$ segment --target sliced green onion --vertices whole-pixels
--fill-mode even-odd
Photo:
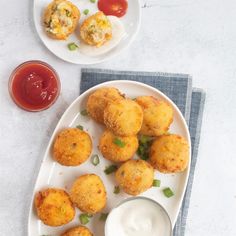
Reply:
[[[100,218],[99,216],[99,220],[104,221],[106,221],[108,214],[109,213],[101,213]]]
[[[90,0],[91,3],[95,3],[97,1],[95,0]]]
[[[169,187],[164,189],[163,190],[164,195],[168,198],[172,197],[174,194],[174,193]]]
[[[141,135],[139,141],[141,142],[139,143],[145,144],[151,141],[151,138],[149,136]]]
[[[83,12],[85,16],[86,15],[89,13],[89,9],[85,9]]]
[[[75,127],[83,131],[84,128],[82,127],[84,126],[78,125]]]
[[[84,225],[87,225],[85,224],[89,223],[89,218],[93,217],[92,216],[87,214],[80,214],[79,219],[80,219],[80,223]]]
[[[71,43],[70,43],[67,45],[69,50],[72,51],[76,50],[78,47],[78,45],[73,42]]]
[[[96,154],[92,156],[92,164],[95,166],[97,166],[100,162],[99,156]]]
[[[109,165],[111,166],[107,166],[104,171],[106,175],[108,175],[116,171],[118,168],[116,165]]]
[[[153,187],[160,187],[161,183],[161,181],[157,179],[154,179],[153,182]]]
[[[115,194],[119,194],[120,192],[120,187],[119,186],[115,186],[114,189],[113,193]]]
[[[88,113],[86,109],[83,110],[79,113],[83,116],[87,116],[88,114]]]
[[[119,138],[115,138],[113,141],[113,143],[122,148],[125,147],[126,144],[121,140]]]
[[[66,12],[66,16],[70,17],[71,16],[71,12],[69,10],[65,10]]]

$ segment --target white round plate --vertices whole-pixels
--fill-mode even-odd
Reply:
[[[59,227],[51,227],[44,225],[37,217],[33,205],[33,198],[36,192],[44,188],[51,187],[63,188],[69,190],[74,180],[79,176],[86,173],[95,173],[101,177],[106,188],[108,197],[106,207],[102,212],[107,213],[122,201],[132,196],[122,193],[117,194],[113,193],[115,184],[114,174],[106,175],[104,172],[104,168],[112,163],[103,158],[97,147],[99,138],[105,128],[103,125],[98,124],[90,118],[86,116],[82,116],[79,112],[85,109],[88,96],[97,89],[106,86],[111,86],[117,88],[128,97],[133,98],[144,95],[150,95],[167,102],[174,108],[174,120],[170,128],[170,132],[179,134],[186,138],[191,146],[189,131],[185,121],[180,111],[174,103],[162,93],[158,90],[142,83],[131,81],[113,81],[100,84],[88,90],[77,98],[69,107],[61,118],[52,136],[43,159],[32,196],[32,202],[29,215],[28,228],[28,236],[38,236],[43,235],[58,236],[65,230],[71,227],[79,224],[79,217],[80,212],[77,208],[76,216],[72,222],[67,225]],[[93,142],[93,149],[92,154],[98,154],[100,158],[100,165],[94,166],[89,160],[77,167],[66,167],[59,164],[53,160],[51,150],[55,136],[63,129],[69,127],[75,127],[81,124],[87,132],[91,135]],[[155,178],[162,180],[160,188],[154,187],[140,195],[152,199],[158,202],[165,208],[169,215],[173,226],[175,224],[185,191],[189,174],[190,166],[190,161],[187,168],[184,172],[176,174],[165,174],[155,171]],[[99,220],[100,214],[96,214],[87,225],[96,236],[104,236],[104,222]],[[169,187],[173,190],[175,195],[170,198],[166,198],[161,190],[166,187]]]
[[[113,48],[108,52],[98,56],[87,56],[81,53],[80,53],[79,49],[75,51],[71,51],[67,48],[68,43],[75,42],[80,42],[74,32],[67,40],[58,40],[52,39],[47,36],[43,28],[42,19],[44,10],[47,6],[52,0],[34,0],[34,20],[35,26],[39,36],[47,48],[53,53],[60,58],[68,62],[79,64],[94,64],[102,62],[116,55],[129,46],[134,39],[138,31],[140,24],[141,12],[141,8],[139,0],[128,0],[128,9],[126,15],[120,18],[120,19],[124,26],[126,33],[125,35],[116,47]],[[97,3],[91,3],[90,0],[69,0],[73,3],[79,8],[81,12],[81,16],[80,23],[87,17],[92,14],[98,11]],[[89,9],[89,13],[86,17],[83,13],[84,9]]]

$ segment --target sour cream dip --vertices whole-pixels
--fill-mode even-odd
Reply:
[[[142,197],[135,198],[131,198],[125,201],[111,211],[106,221],[105,230],[105,236],[172,236],[172,228],[170,219],[167,213],[163,207],[156,202],[148,198]]]

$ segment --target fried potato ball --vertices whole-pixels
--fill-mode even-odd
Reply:
[[[73,33],[78,23],[80,16],[80,12],[78,8],[75,5],[68,1],[64,0],[55,0],[49,4],[45,10],[44,15],[44,25],[46,33],[52,38],[60,40],[64,40],[72,33]]]
[[[152,186],[154,177],[154,172],[153,168],[150,164],[145,161],[141,160],[129,160],[120,166],[115,175],[116,179],[116,180],[126,193],[134,196],[140,194],[148,189]]]
[[[112,103],[108,104],[104,111],[104,122],[108,129],[110,129],[115,135],[122,136],[129,136],[136,135],[139,131],[141,128],[143,120],[143,112],[141,107],[134,101],[130,99],[124,99],[122,100],[118,100]]]
[[[104,157],[105,158],[112,161],[117,162],[123,162],[128,160],[132,158],[136,151],[139,145],[137,136],[135,134],[134,136],[122,137],[114,135],[111,131],[107,130],[102,134],[102,135],[99,142],[99,149]]]
[[[68,223],[73,220],[73,219],[75,215],[75,210],[73,205],[69,197],[69,196],[64,190],[60,189],[53,188],[49,188],[42,191],[40,191],[36,194],[34,202],[38,217],[45,224],[51,226],[60,226]]]
[[[186,139],[178,135],[172,134],[168,135],[164,135],[157,138],[153,143],[150,149],[150,162],[153,167],[161,172],[166,173],[174,173],[181,172],[185,170],[188,164],[189,160],[189,147],[188,143]]]
[[[74,227],[68,230],[60,236],[93,236],[93,235],[87,227],[83,226],[76,226],[78,227]]]
[[[136,98],[135,101],[142,107],[144,115],[143,120],[142,129],[141,127],[140,134],[141,134],[149,136],[157,136],[165,134],[168,130],[170,126],[170,125],[173,121],[173,109],[169,104],[164,101],[161,101],[151,96],[142,96]]]
[[[94,46],[98,47],[102,46],[105,42],[109,41],[112,37],[112,27],[111,23],[107,17],[103,12],[97,12],[97,13],[85,19],[80,28],[80,36],[85,43]]]
[[[106,192],[105,187],[100,177],[94,174],[85,174],[76,179],[72,186],[70,193],[71,199],[74,204],[83,212],[91,214],[94,214],[100,211],[105,207],[106,203]]]
[[[112,102],[118,100],[123,99],[124,97],[120,92],[118,89],[111,87],[104,87],[97,90],[90,95],[87,102],[87,110],[90,116],[96,121],[100,123],[104,123],[104,110],[107,105]]]
[[[69,166],[76,166],[81,164],[86,161],[89,157],[91,153],[92,149],[92,142],[90,137],[88,133],[77,128],[69,128],[60,132],[56,138],[53,148],[53,153],[54,159],[62,165]]]

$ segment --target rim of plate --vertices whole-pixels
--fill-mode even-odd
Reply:
[[[147,88],[151,90],[159,95],[169,102],[174,108],[174,110],[178,113],[187,135],[187,140],[189,144],[189,161],[187,169],[185,170],[187,175],[187,176],[184,182],[184,190],[181,195],[180,197],[181,201],[180,202],[182,203],[189,177],[189,175],[191,164],[191,140],[189,130],[186,122],[181,112],[175,103],[166,95],[159,90],[149,85],[140,82],[128,80],[113,80],[115,81],[110,81],[99,84],[90,88],[86,91],[78,96],[69,106],[64,112],[57,124],[53,132],[49,141],[42,160],[41,159],[41,164],[46,158],[45,152],[46,153],[47,153],[51,147],[51,146],[53,142],[55,134],[56,136],[56,131],[60,125],[62,121],[67,114],[70,109],[76,104],[79,99],[83,99],[88,96],[88,94],[97,89],[104,86],[114,86],[117,84],[122,84],[120,83],[127,84],[132,85],[132,84]],[[41,166],[40,166],[33,186],[31,199],[28,214],[28,225],[27,230],[27,232],[29,236],[30,231],[29,231],[30,219],[31,214],[33,210],[34,190],[39,180],[38,177],[39,171],[40,173]],[[176,214],[176,216],[172,222],[172,226],[173,228],[175,224],[178,216],[178,214]],[[181,207],[181,203],[178,208],[178,213]]]
[[[133,42],[136,37],[138,33],[140,28],[142,15],[141,14],[141,0],[134,0],[137,1],[139,7],[138,8],[138,15],[139,15],[135,32],[132,35],[126,45],[122,49],[105,57],[95,62],[84,62],[86,63],[80,62],[76,62],[72,60],[66,59],[62,57],[53,51],[48,47],[46,42],[41,37],[36,24],[35,5],[35,1],[37,0],[34,0],[33,8],[33,12],[34,26],[38,35],[38,36],[43,43],[46,48],[54,55],[64,61],[67,62],[78,65],[93,65],[101,63],[113,58],[116,56],[120,55],[120,53],[127,49]],[[107,52],[107,53],[113,50],[114,48],[113,48]],[[120,41],[118,45],[115,46],[118,47],[120,43]]]

